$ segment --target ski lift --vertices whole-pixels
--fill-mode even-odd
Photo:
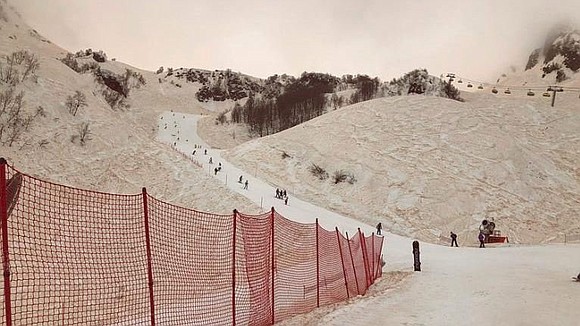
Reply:
[[[536,94],[530,89],[527,93],[528,96],[533,96]]]
[[[556,87],[556,92],[563,92],[564,91],[562,87],[558,87],[557,89]]]
[[[498,92],[498,91],[494,86],[492,89],[492,93],[495,94],[499,93]]]
[[[544,92],[543,95],[543,97],[550,97],[551,96],[549,92]]]
[[[511,95],[511,92],[508,87],[504,92],[504,93],[509,95],[510,93]]]
[[[480,84],[478,87],[478,89],[482,90],[483,89],[485,88]]]
[[[458,83],[462,83],[464,82],[460,79],[459,81],[458,79]]]
[[[468,83],[467,86],[469,88],[473,87],[474,86],[470,83]]]

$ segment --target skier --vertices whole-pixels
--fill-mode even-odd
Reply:
[[[215,169],[214,167],[214,175],[217,175],[218,170],[217,166]]]
[[[280,197],[280,191],[277,187],[276,192],[276,198],[279,199]]]
[[[238,182],[239,183],[241,184],[243,179],[243,177],[244,176],[240,175]]]
[[[381,222],[379,222],[376,227],[377,231],[377,235],[381,235],[382,226]]]
[[[207,155],[207,149],[204,150],[204,155]]]
[[[210,157],[209,162],[209,164],[213,164],[212,157]]]
[[[286,195],[285,200],[285,205],[288,205],[288,198]]]
[[[479,237],[478,235],[479,242],[480,240],[480,244],[479,248],[485,248],[484,240],[485,238],[483,234],[483,233],[480,232]]]
[[[451,246],[453,247],[455,243],[455,247],[458,247],[457,240],[457,235],[455,233],[451,232],[450,234],[451,238]]]
[[[283,194],[282,195],[283,197],[287,197],[287,195],[286,190],[283,190]]]
[[[248,180],[246,180],[244,185],[244,189],[246,189],[247,191],[248,187]]]
[[[193,150],[192,155],[195,155],[196,151],[197,150]]]

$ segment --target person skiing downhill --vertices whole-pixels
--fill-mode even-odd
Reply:
[[[248,187],[248,180],[246,180],[244,185],[244,189],[246,189],[247,191]]]
[[[451,232],[450,234],[451,238],[451,246],[453,247],[455,243],[455,247],[458,247],[457,240],[457,235],[455,233]]]

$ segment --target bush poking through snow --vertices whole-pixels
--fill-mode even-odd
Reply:
[[[220,112],[216,118],[216,124],[218,124],[218,123],[222,125],[227,122],[226,112],[224,111],[222,112]]]
[[[24,81],[29,77],[34,76],[36,71],[40,67],[37,57],[27,51],[18,51],[5,56],[5,64],[0,63],[0,83],[5,83],[14,86],[19,83]]]
[[[313,163],[309,168],[309,170],[311,173],[313,175],[319,179],[319,180],[323,180],[327,179],[329,175],[328,174],[325,169]]]
[[[25,92],[21,91],[18,94],[12,87],[5,90],[0,90],[0,144],[10,146],[19,139],[22,134],[27,131],[31,123],[38,115],[42,115],[42,111],[37,110],[35,114],[25,114],[23,106],[24,102],[23,100]]]
[[[343,170],[338,170],[334,172],[333,176],[333,180],[334,184],[337,184],[346,181],[348,177],[348,174]]]
[[[83,122],[78,128],[78,133],[71,136],[71,142],[75,143],[78,140],[81,146],[85,146],[86,142],[90,140],[90,135],[91,133],[90,128],[90,124],[87,122]]]
[[[77,113],[79,109],[80,108],[88,106],[87,102],[86,97],[82,92],[78,91],[77,90],[73,96],[68,96],[66,100],[65,105],[70,113],[75,117]]]

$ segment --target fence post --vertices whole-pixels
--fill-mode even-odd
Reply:
[[[146,241],[147,266],[148,274],[148,280],[150,303],[151,325],[154,326],[155,324],[154,298],[153,280],[152,267],[152,260],[150,240],[149,216],[148,211],[147,193],[145,186],[142,189],[142,194],[144,210],[145,239]]]
[[[235,326],[236,322],[236,303],[235,299],[236,289],[236,243],[237,221],[237,211],[235,208],[233,211],[233,224],[232,231],[233,229],[232,242],[232,325]]]
[[[376,278],[375,259],[376,261],[375,254],[375,247],[374,243],[375,237],[374,231],[372,234],[371,243],[372,249],[371,247],[372,263],[372,280],[373,284]]]
[[[357,274],[353,256],[351,248],[351,242],[348,238],[348,234],[346,231],[346,235],[348,246],[349,252],[351,257],[351,261],[353,268],[354,275],[356,287],[357,289],[357,294],[361,294],[360,292]]]
[[[319,247],[319,225],[318,218],[316,218],[316,272],[317,292],[317,307],[320,307],[320,263],[319,258],[320,260]]]
[[[11,277],[9,254],[8,229],[7,195],[6,186],[7,188],[6,175],[6,167],[7,163],[4,158],[0,158],[0,213],[2,236],[2,252],[3,258],[2,262],[3,266],[4,290],[5,316],[6,326],[12,326],[11,300],[11,294],[10,275]]]
[[[272,322],[272,326],[275,322],[275,299],[274,295],[275,285],[274,278],[275,280],[275,269],[274,240],[274,230],[275,210],[273,206],[271,208],[271,308]]]
[[[335,230],[336,230],[337,238],[338,245],[341,258],[342,265],[343,269],[343,273],[345,282],[347,297],[348,298],[350,298],[349,293],[348,283],[345,266],[344,261],[343,252],[341,247],[340,238],[340,233],[338,229],[338,227],[336,227]]]
[[[366,286],[367,290],[370,285],[369,268],[368,264],[368,260],[366,246],[366,242],[364,236],[359,227],[358,230],[359,238],[361,241],[361,249],[363,257],[363,261],[365,270]],[[366,293],[366,288],[365,291]]]

